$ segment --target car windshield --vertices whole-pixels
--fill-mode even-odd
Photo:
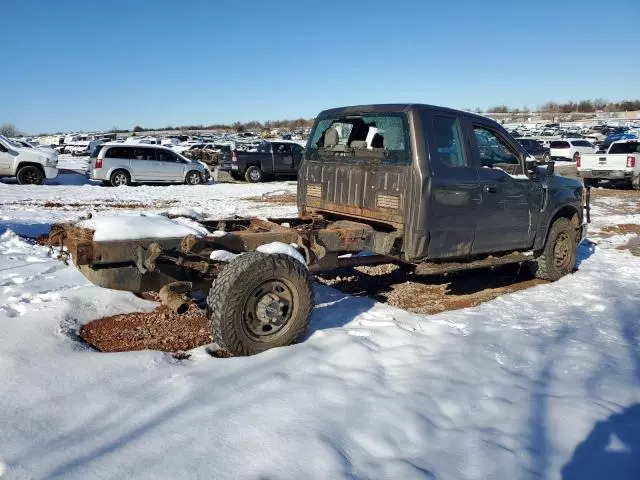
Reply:
[[[334,160],[343,162],[353,159],[380,158],[384,164],[407,165],[411,163],[411,156],[407,124],[405,115],[399,114],[372,114],[350,115],[319,119],[316,124],[309,141],[309,158],[313,159]]]

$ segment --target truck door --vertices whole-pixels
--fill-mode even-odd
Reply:
[[[429,146],[431,193],[430,191],[427,226],[429,233],[429,241],[428,252],[429,258],[443,258],[470,255],[473,243],[477,209],[481,197],[477,169],[473,164],[460,118],[453,114],[425,112],[422,120]]]
[[[538,203],[531,200],[537,195],[541,195],[541,184],[534,182],[525,174],[524,158],[520,150],[508,140],[506,136],[492,125],[474,121],[468,124],[473,154],[478,165],[478,176],[481,187],[481,200],[479,204],[476,218],[475,235],[472,253],[479,254],[528,248],[532,246],[540,208],[533,207]]]
[[[294,161],[290,143],[273,143],[274,171],[276,173],[283,173],[285,174],[294,172]]]

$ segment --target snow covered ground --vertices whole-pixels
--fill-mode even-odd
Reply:
[[[319,479],[348,478],[385,479],[439,478],[444,479],[599,478],[640,479],[640,258],[615,248],[628,240],[620,234],[580,247],[579,271],[557,282],[506,295],[476,307],[429,316],[413,314],[363,298],[350,297],[325,286],[316,286],[316,305],[307,337],[302,343],[248,358],[214,359],[201,347],[186,361],[159,352],[97,353],[77,339],[78,327],[93,319],[111,314],[153,309],[156,305],[127,293],[95,288],[76,270],[50,258],[48,250],[16,236],[54,221],[77,218],[86,207],[43,209],[44,202],[95,204],[110,214],[121,209],[104,207],[103,203],[145,203],[154,214],[169,209],[163,202],[177,200],[170,208],[190,208],[213,218],[235,214],[292,215],[295,209],[238,199],[280,189],[296,191],[292,183],[107,188],[64,174],[54,185],[30,188],[0,182],[0,479],[58,479],[150,478]],[[594,230],[618,223],[640,223],[640,211],[628,211],[637,199],[600,198],[594,206]]]

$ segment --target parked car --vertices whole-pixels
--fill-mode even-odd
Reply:
[[[33,144],[28,141],[20,139],[15,138],[11,138],[10,141],[20,147],[30,149],[37,149],[42,151],[46,151],[57,156],[57,150],[49,146],[37,145]]]
[[[516,138],[516,139],[530,155],[539,160],[545,162],[549,162],[550,158],[549,148],[544,146],[541,142],[535,139],[529,138]]]
[[[637,140],[638,136],[633,133],[628,133],[613,133],[607,136],[602,142],[599,146],[599,152],[606,152],[609,148],[612,143],[622,140]]]
[[[34,184],[38,185],[42,183],[44,178],[51,179],[57,177],[58,171],[57,166],[58,158],[55,153],[34,148],[26,148],[17,145],[5,137],[0,135],[0,177],[16,177],[19,184]]]
[[[96,147],[100,145],[105,143],[105,141],[100,139],[101,140],[78,141],[75,145],[71,146],[68,150],[73,156],[89,156],[93,152]]]
[[[583,139],[563,139],[550,142],[550,156],[552,160],[571,160],[576,161],[580,154],[594,153],[598,150],[593,144]]]
[[[207,180],[209,175],[206,167],[201,163],[190,160],[166,147],[153,145],[109,143],[100,146],[92,152],[90,162],[90,178],[101,181],[105,184],[114,186],[129,185],[133,183],[184,183],[197,186]]]
[[[296,176],[305,149],[294,141],[279,141],[269,142],[261,142],[255,151],[240,151],[237,146],[232,152],[221,151],[219,155],[218,169],[229,173],[236,180],[244,179],[249,182],[260,182],[270,176]]]
[[[638,139],[618,141],[611,143],[606,153],[583,154],[578,157],[576,163],[578,175],[584,178],[584,182],[585,186],[597,186],[600,180],[621,180],[628,181],[635,190],[640,190],[640,143]]]

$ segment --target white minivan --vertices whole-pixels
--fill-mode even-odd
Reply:
[[[117,186],[128,185],[135,183],[185,183],[191,185],[197,185],[209,180],[208,171],[204,165],[198,162],[190,160],[165,147],[154,145],[109,143],[103,145],[92,152],[90,160],[90,178],[101,181],[107,185]]]

